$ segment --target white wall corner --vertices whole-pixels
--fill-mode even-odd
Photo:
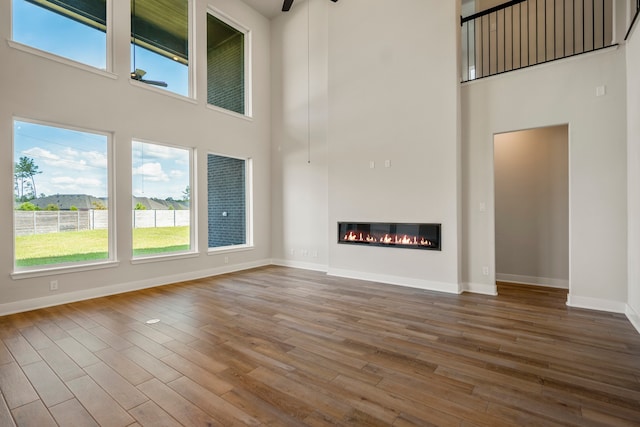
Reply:
[[[622,302],[602,299],[598,298],[575,296],[569,294],[567,298],[567,306],[572,307],[603,311],[617,313],[625,313],[626,309],[626,304]]]
[[[251,262],[224,266],[211,269],[201,270],[167,276],[160,278],[156,277],[139,281],[129,282],[95,288],[76,291],[0,304],[0,316],[12,314],[96,298],[177,283],[225,274],[270,265],[270,260],[259,260]]]
[[[495,284],[475,283],[471,282],[462,283],[462,292],[466,292],[494,296],[498,296],[497,287]]]
[[[457,283],[450,283],[404,277],[378,274],[341,269],[329,268],[326,274],[333,276],[361,280],[369,281],[400,286],[415,288],[426,290],[457,294],[460,294],[462,291]]]
[[[627,317],[636,330],[640,333],[640,314],[634,310],[631,306],[627,304],[626,306],[625,313]]]

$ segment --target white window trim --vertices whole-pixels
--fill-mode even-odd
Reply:
[[[114,135],[110,132],[84,128],[75,126],[37,120],[14,116],[12,120],[12,158],[15,157],[15,122],[19,121],[44,126],[53,127],[105,136],[107,140],[107,179],[108,217],[107,221],[108,225],[108,258],[104,260],[98,260],[74,263],[54,264],[31,267],[17,267],[15,256],[15,221],[12,217],[12,236],[13,270],[11,274],[12,278],[26,278],[57,274],[61,272],[73,272],[118,266],[116,251],[116,202],[114,197],[115,165],[113,143]],[[13,190],[11,194],[13,200]]]
[[[207,9],[207,13],[220,20],[240,32],[244,34],[244,96],[245,110],[243,115],[235,112],[230,112],[224,108],[218,107],[207,102],[207,106],[215,110],[228,112],[235,116],[240,116],[248,118],[253,118],[253,110],[252,95],[253,91],[252,82],[252,31],[246,26],[230,17],[219,9],[209,6]],[[208,78],[204,81],[208,81]]]
[[[12,279],[16,280],[48,276],[70,273],[87,271],[110,268],[114,268],[120,265],[120,261],[108,261],[104,262],[99,262],[79,264],[59,265],[54,267],[15,271],[11,273]]]
[[[208,248],[207,255],[211,256],[225,253],[240,252],[251,251],[255,249],[255,246],[246,244],[244,245],[233,245],[221,247],[213,248]]]
[[[169,253],[166,255],[151,255],[134,257],[129,261],[132,265],[148,263],[157,262],[162,262],[175,259],[177,260],[182,259],[194,258],[199,257],[200,253],[196,251],[194,252],[179,252]]]
[[[160,261],[175,258],[187,258],[199,255],[198,249],[197,228],[197,196],[197,180],[195,179],[197,170],[196,161],[196,148],[167,143],[148,140],[133,137],[132,141],[149,144],[159,145],[189,151],[189,169],[190,175],[189,179],[190,197],[190,224],[189,228],[190,236],[190,247],[187,251],[172,252],[158,254],[135,256],[133,254],[133,247],[131,247],[131,263],[134,264],[148,262]],[[128,224],[132,224],[132,219]],[[131,209],[132,215],[135,215]],[[133,232],[132,226],[130,231]]]
[[[245,239],[246,243],[238,245],[232,245],[216,247],[208,247],[208,251],[208,255],[212,255],[227,252],[234,252],[251,250],[255,248],[254,243],[253,222],[254,224],[253,199],[253,159],[250,157],[244,157],[234,156],[212,152],[207,152],[207,176],[208,178],[208,155],[212,155],[245,161]],[[208,198],[209,194],[208,183],[207,179],[207,211],[209,202]],[[207,239],[209,231],[207,226]],[[207,245],[208,246],[208,238]]]
[[[7,40],[8,45],[12,48],[24,52],[69,66],[96,74],[113,79],[117,79],[118,75],[108,71],[80,62],[54,54],[16,41],[11,40]],[[107,67],[109,67],[109,60],[107,60]]]

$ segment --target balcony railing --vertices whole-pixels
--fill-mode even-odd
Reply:
[[[613,44],[613,0],[513,0],[492,8],[461,18],[462,82],[490,76],[609,47]]]

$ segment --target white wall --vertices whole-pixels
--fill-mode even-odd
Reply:
[[[458,221],[459,123],[458,66],[456,57],[459,28],[459,9],[454,2],[435,0],[400,0],[391,5],[385,0],[351,0],[337,3],[329,15],[329,118],[328,125],[329,159],[329,273],[453,292],[458,292]],[[337,221],[442,223],[442,252],[341,245],[337,243]],[[390,167],[384,167],[388,159]]]
[[[273,209],[272,222],[273,244],[272,248],[274,263],[326,271],[328,259],[328,241],[327,110],[327,55],[328,51],[327,20],[329,9],[336,6],[325,0],[305,1],[297,1],[290,11],[275,18],[272,22],[272,162],[273,178],[272,193]]]
[[[627,115],[628,167],[628,240],[629,244],[628,253],[628,301],[627,314],[636,328],[640,331],[640,204],[640,122],[638,118],[640,114],[640,31],[636,22],[636,27],[626,45],[626,51],[627,61],[626,65],[627,79]]]
[[[391,7],[385,0],[356,0],[334,3],[323,0],[311,0],[310,19],[310,51],[307,50],[307,2],[296,2],[296,7],[273,21],[273,168],[274,172],[273,253],[277,263],[328,270],[332,274],[369,278],[386,282],[458,292],[458,188],[459,158],[457,57],[459,11],[455,2],[403,0]],[[434,222],[443,223],[443,252],[360,247],[337,245],[337,221]],[[310,88],[311,163],[308,164],[307,101]],[[384,168],[384,160],[390,160],[391,168]],[[369,169],[370,160],[375,162],[376,168]]]
[[[496,280],[568,288],[569,280],[569,233],[568,126],[562,125],[500,134],[494,136],[495,223],[496,233]]]
[[[271,246],[270,155],[270,26],[268,20],[241,2],[224,0],[210,0],[209,4],[219,9],[253,31],[252,82],[254,119],[248,120],[206,108],[206,2],[196,2],[196,30],[197,103],[193,103],[131,84],[129,76],[129,2],[111,1],[115,18],[115,78],[110,78],[12,48],[6,42],[11,36],[10,1],[0,1],[0,138],[0,182],[4,183],[0,189],[0,194],[7,203],[0,204],[0,214],[6,221],[0,230],[0,295],[0,313],[18,310],[146,286],[156,285],[269,262]],[[116,171],[115,180],[117,267],[15,280],[11,278],[13,262],[12,246],[13,236],[9,220],[12,216],[12,120],[14,116],[113,133]],[[135,138],[197,148],[197,187],[195,192],[198,212],[198,257],[138,264],[131,264],[131,138]],[[207,256],[206,155],[209,151],[233,156],[252,157],[254,169],[254,250]],[[49,292],[49,281],[58,279],[59,291]],[[228,256],[228,264],[224,264],[224,256]]]
[[[567,123],[569,127],[570,237],[569,247],[570,265],[570,288],[568,304],[572,305],[621,312],[627,299],[626,124],[626,106],[625,57],[623,49],[611,48],[606,50],[477,81],[462,86],[463,122],[463,213],[464,281],[470,286],[491,286],[495,280],[495,271],[488,276],[482,276],[482,266],[495,267],[494,219],[493,204],[493,135],[497,133]],[[597,98],[595,89],[605,85],[606,95]],[[481,202],[487,205],[487,212],[481,212],[478,208]]]

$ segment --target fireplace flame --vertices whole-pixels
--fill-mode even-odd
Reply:
[[[403,236],[387,234],[378,238],[375,237],[368,234],[365,235],[361,232],[350,231],[346,234],[345,234],[342,240],[349,242],[356,242],[377,243],[389,245],[399,245],[422,246],[435,246],[430,240],[427,240],[422,237],[418,241],[418,236],[413,236],[403,235]]]

